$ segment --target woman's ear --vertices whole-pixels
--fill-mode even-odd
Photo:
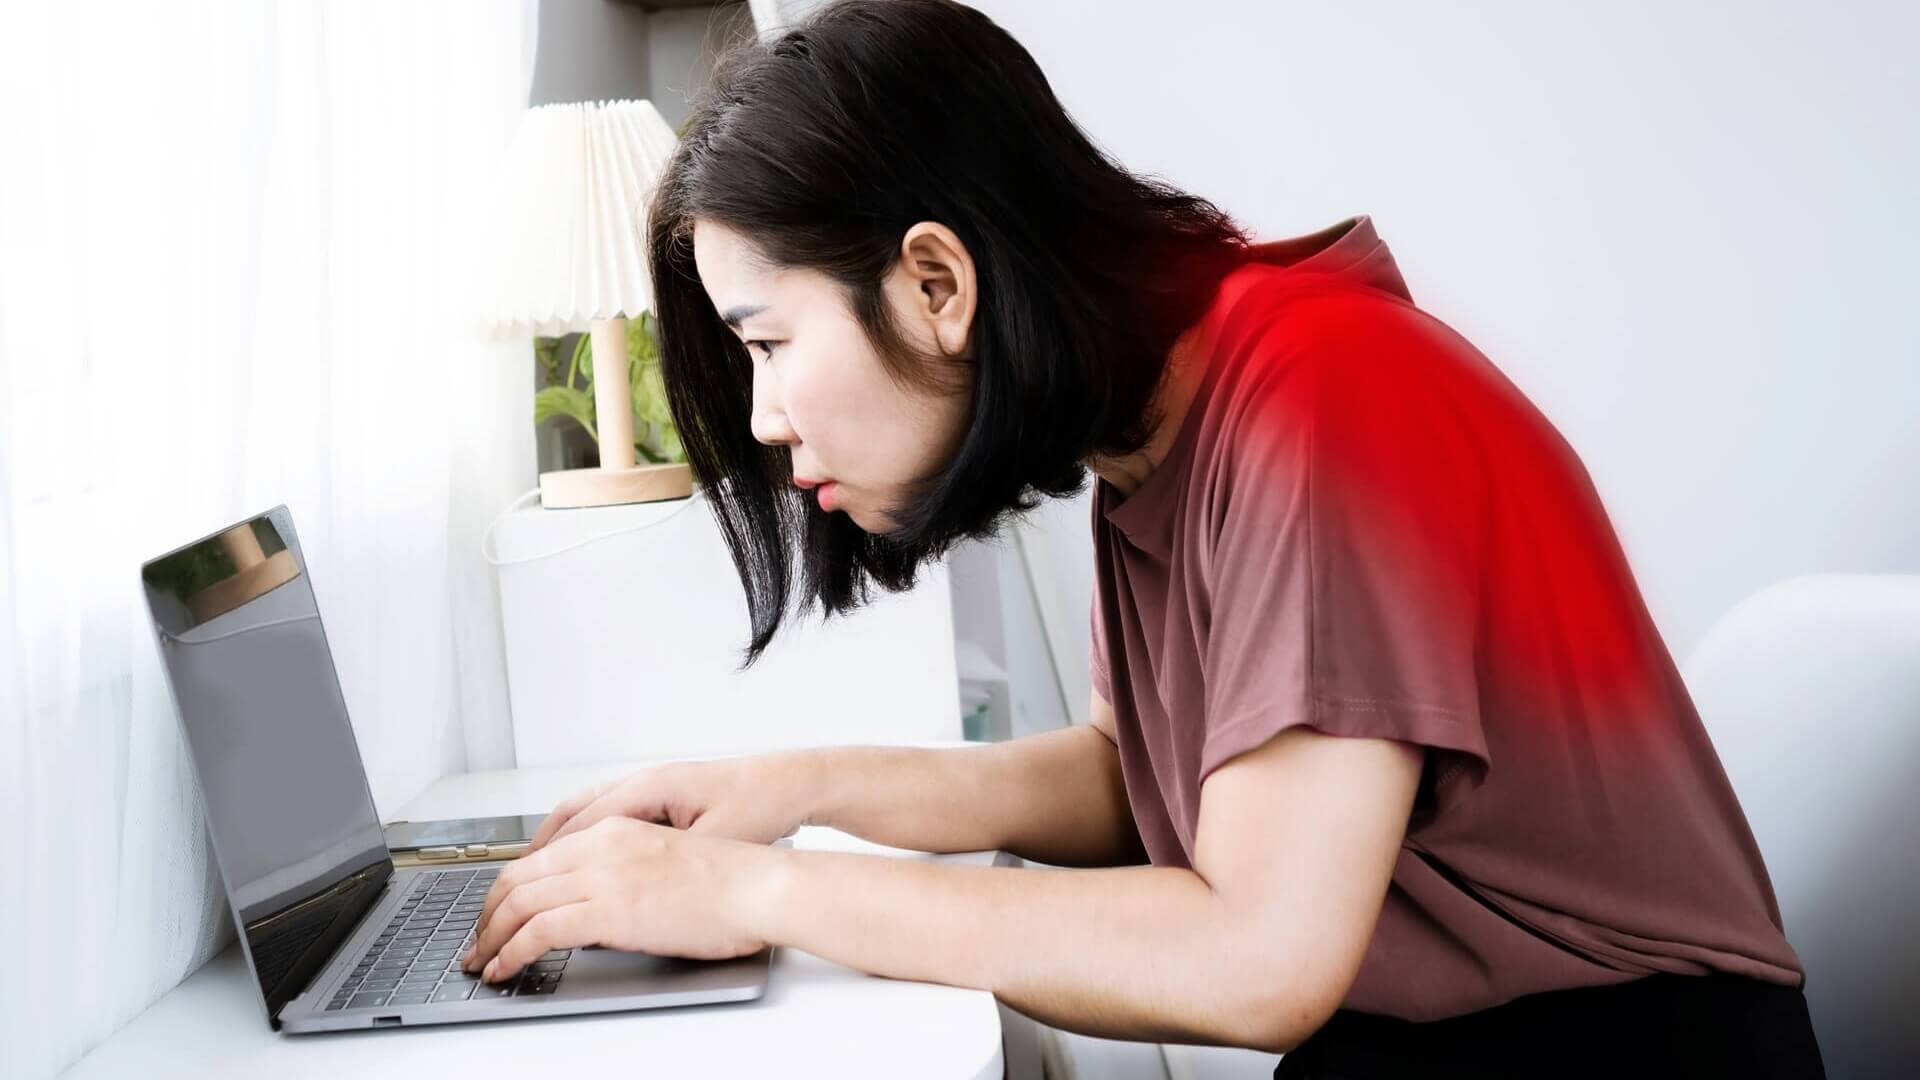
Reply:
[[[925,321],[944,354],[953,358],[968,356],[971,324],[978,298],[974,264],[964,244],[950,228],[935,222],[919,222],[909,228],[903,236],[898,270],[904,273],[912,291],[911,312]]]

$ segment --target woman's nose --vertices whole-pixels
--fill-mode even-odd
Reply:
[[[798,441],[792,426],[772,391],[769,380],[756,371],[751,391],[753,396],[750,428],[755,439],[767,445],[790,445]]]
[[[784,413],[756,409],[752,415],[750,424],[753,435],[756,440],[768,445],[790,445],[798,441]]]

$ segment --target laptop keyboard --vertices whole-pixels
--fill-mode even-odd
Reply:
[[[472,931],[499,868],[453,870],[421,875],[395,915],[370,946],[328,1004],[327,1011],[550,994],[556,990],[572,950],[550,951],[509,984],[489,985],[461,969],[461,960],[472,941]]]

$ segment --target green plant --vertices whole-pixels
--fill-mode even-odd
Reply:
[[[627,320],[627,344],[636,455],[648,463],[685,463],[685,453],[672,420],[661,375],[657,335],[651,312],[643,312],[638,318]],[[534,419],[536,426],[550,418],[565,417],[579,423],[598,444],[591,335],[580,334],[562,379],[558,355],[562,342],[560,338],[536,337],[533,344],[547,383],[535,394]]]

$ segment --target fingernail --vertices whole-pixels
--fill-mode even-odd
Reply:
[[[498,963],[497,959],[488,963],[485,968],[483,974],[483,979],[487,981],[493,981],[497,973]]]

